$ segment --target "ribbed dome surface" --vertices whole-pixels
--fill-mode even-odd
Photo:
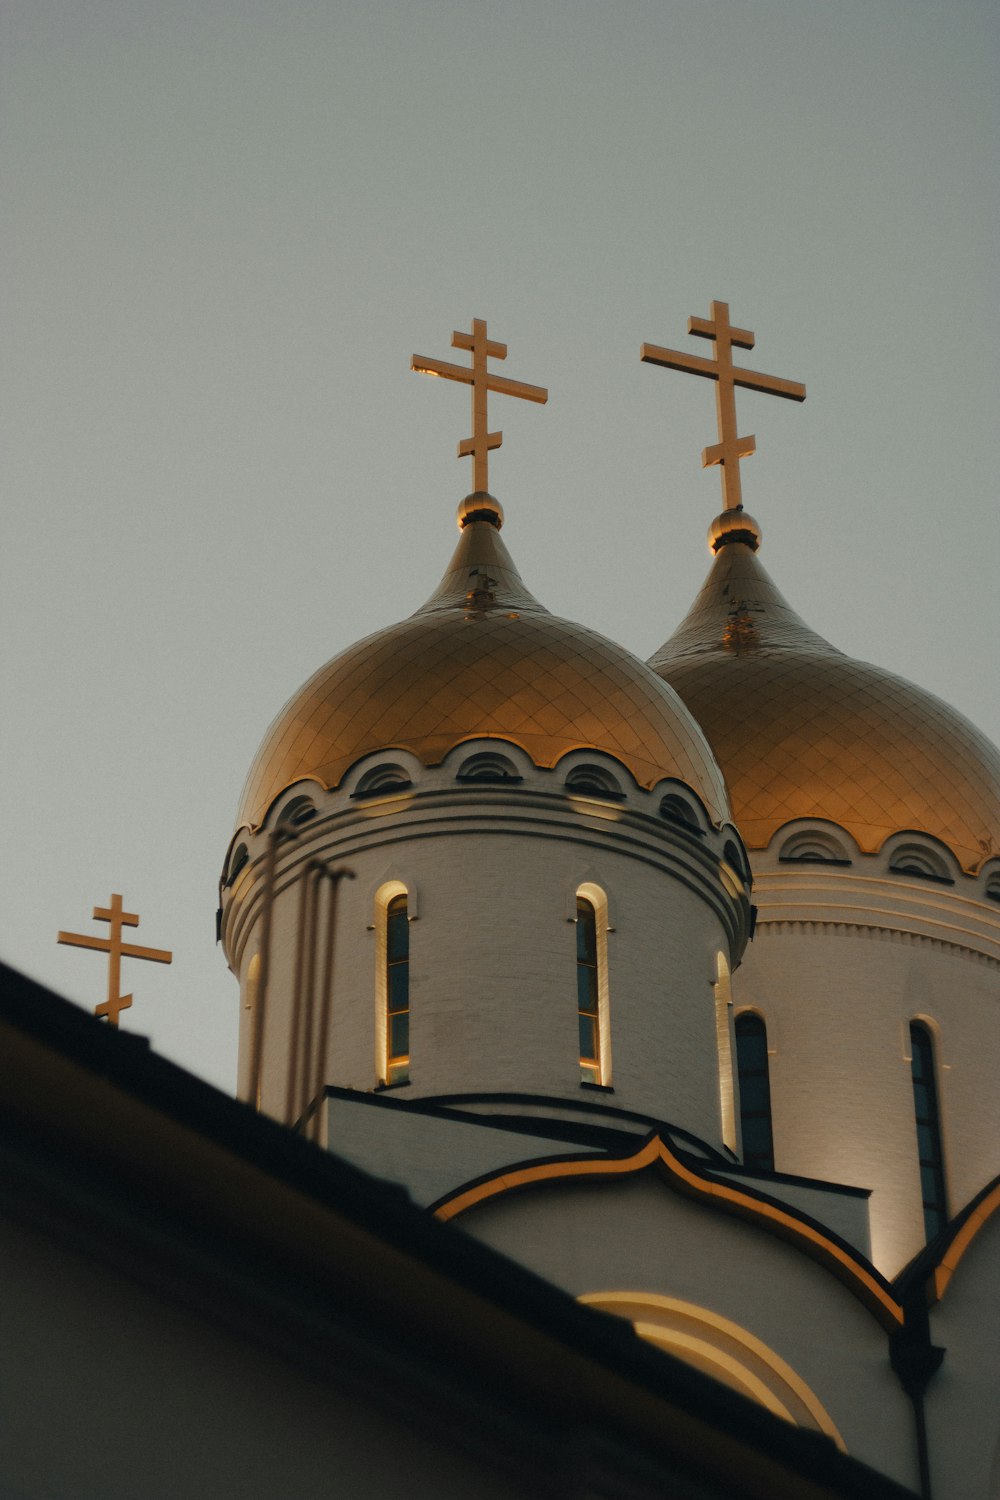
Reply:
[[[649,661],[654,670],[676,689],[704,731],[725,774],[735,821],[749,847],[764,848],[781,825],[794,818],[826,818],[848,830],[863,851],[875,852],[894,831],[918,830],[944,841],[970,873],[1000,848],[1000,752],[967,719],[940,699],[875,666],[848,658],[812,631],[786,603],[749,545],[731,540],[721,546],[702,590],[682,625]]]
[[[714,822],[730,817],[723,779],[704,737],[674,692],[631,653],[586,628],[554,617],[527,592],[494,523],[477,519],[466,524],[448,571],[434,595],[412,616],[357,643],[318,671],[279,713],[253,762],[241,800],[237,824],[258,827],[275,797],[291,783],[307,777],[333,788],[359,758],[381,749],[405,748],[428,765],[438,764],[455,745],[472,738],[503,738],[521,746],[538,766],[551,768],[569,750],[592,747],[616,757],[647,787],[666,776],[679,777],[699,795]]]

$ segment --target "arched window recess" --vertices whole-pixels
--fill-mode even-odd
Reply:
[[[401,1085],[410,1081],[411,1054],[410,1049],[410,925],[415,913],[410,893],[400,881],[390,881],[381,886],[375,895],[376,970],[375,1001],[375,1061],[377,1078],[383,1086]]]
[[[316,818],[317,809],[311,798],[302,794],[290,800],[282,809],[278,817],[277,826],[288,831],[294,831]]]
[[[729,839],[725,842],[723,853],[727,863],[745,886],[749,886],[751,882],[749,863],[744,850],[734,839]]]
[[[625,801],[625,795],[619,782],[613,774],[600,765],[587,763],[574,766],[567,774],[565,784],[567,792],[573,795],[588,796],[617,801]]]
[[[765,1021],[757,1012],[745,1011],[736,1017],[735,1031],[743,1160],[747,1167],[770,1171],[775,1170],[767,1036]]]
[[[372,797],[407,790],[412,786],[411,777],[404,767],[395,763],[382,763],[366,771],[360,778],[355,789],[351,795],[355,798]]]
[[[736,1156],[737,1136],[735,1114],[735,1087],[733,1055],[732,1011],[733,1005],[730,966],[726,957],[720,950],[716,962],[716,978],[713,985],[717,1047],[721,1136],[724,1146]]]
[[[950,885],[954,884],[953,872],[942,851],[929,842],[913,839],[896,845],[889,855],[889,872]]]
[[[934,1039],[930,1027],[921,1021],[913,1021],[909,1028],[913,1090],[922,1201],[926,1237],[928,1241],[934,1238],[948,1222]]]
[[[580,1082],[585,1085],[611,1087],[611,1046],[607,938],[609,930],[607,897],[601,888],[588,882],[577,887],[575,904],[576,956],[577,1024]]]
[[[387,1036],[385,1077],[388,1084],[408,1082],[410,1058],[409,1026],[410,1018],[409,977],[409,926],[406,895],[393,898],[386,911],[386,1032]]]
[[[224,882],[226,888],[231,887],[244,868],[249,862],[249,857],[248,845],[242,841],[234,850]]]
[[[846,844],[834,833],[825,829],[807,829],[793,832],[781,845],[778,857],[779,863],[792,864],[821,864],[837,866],[850,866],[852,862]]]
[[[508,757],[498,752],[486,751],[472,754],[463,761],[455,778],[460,782],[473,782],[481,784],[516,784],[522,782],[522,778],[515,763]]]
[[[679,826],[690,833],[704,837],[706,830],[691,801],[677,793],[668,793],[659,800],[659,815],[666,821]]]

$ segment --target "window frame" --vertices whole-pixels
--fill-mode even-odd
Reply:
[[[733,1028],[733,999],[730,967],[725,954],[719,950],[716,960],[716,977],[713,986],[719,1089],[720,1129],[723,1145],[736,1156],[738,1147],[738,1136],[736,1120],[736,1091],[734,1071],[735,1043]]]
[[[412,1050],[408,1036],[408,1050],[405,1054],[392,1052],[392,1015],[408,1016],[407,1031],[412,1020],[412,1006],[410,994],[410,928],[416,917],[416,894],[398,879],[385,882],[374,894],[374,927],[376,941],[375,964],[375,1071],[378,1088],[398,1087],[410,1082],[410,1062]],[[397,902],[403,902],[406,922],[407,951],[403,960],[406,966],[407,1006],[391,1011],[392,989],[390,970],[396,964],[390,958],[390,912]]]
[[[590,881],[579,885],[575,892],[575,914],[571,919],[575,925],[575,957],[578,1043],[577,1050],[581,1086],[611,1088],[611,1039],[607,935],[611,930],[608,918],[608,902],[604,890]],[[593,942],[593,959],[581,959],[581,907],[592,912]],[[582,1024],[585,1018],[590,1021],[595,1057],[585,1057],[581,1042]],[[587,987],[593,996],[593,1007],[585,1010],[581,1006],[581,972],[592,975]]]
[[[933,1240],[949,1222],[947,1183],[944,1158],[936,1041],[933,1029],[926,1021],[918,1017],[909,1022],[910,1070],[913,1089],[918,1171],[926,1241]],[[920,1088],[924,1088],[926,1108],[921,1108]],[[927,1132],[927,1155],[921,1137],[922,1130]],[[928,1194],[928,1177],[932,1179],[933,1194]]]
[[[409,1028],[411,1011],[409,989],[410,969],[409,918],[408,900],[406,894],[398,894],[390,899],[386,908],[386,938],[384,958],[386,981],[386,1046],[385,1079],[387,1085],[409,1082],[410,1053]],[[405,1050],[399,1050],[394,1046],[397,1031],[405,1033]],[[403,993],[403,1004],[393,1004]],[[402,942],[397,939],[396,934],[402,934]],[[400,951],[394,951],[398,943]]]
[[[736,1016],[734,1024],[734,1037],[736,1053],[736,1074],[739,1092],[739,1118],[743,1165],[753,1170],[775,1172],[773,1110],[766,1020],[758,1010],[744,1009]],[[752,1027],[752,1034],[763,1043],[763,1065],[750,1069],[741,1054],[741,1035],[746,1037]],[[763,1078],[766,1104],[761,1108],[748,1109],[744,1096],[744,1083]],[[754,1146],[747,1150],[747,1121],[766,1123],[766,1148]],[[752,1140],[754,1133],[752,1129],[750,1135]]]

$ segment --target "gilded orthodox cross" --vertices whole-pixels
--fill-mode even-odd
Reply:
[[[641,348],[642,361],[707,377],[715,381],[719,442],[703,450],[702,467],[721,465],[725,511],[742,507],[739,461],[755,452],[755,436],[738,437],[734,387],[739,386],[801,402],[806,396],[805,385],[733,365],[733,346],[749,349],[754,347],[755,336],[751,331],[730,325],[728,303],[712,301],[709,320],[691,316],[688,322],[689,334],[716,341],[716,358],[708,359],[644,343]]]
[[[452,347],[472,352],[471,368],[421,356],[413,355],[410,369],[471,385],[473,436],[458,443],[458,458],[471,456],[473,460],[473,493],[488,493],[488,452],[502,445],[502,432],[489,433],[487,417],[487,392],[492,391],[544,404],[549,396],[546,389],[496,375],[487,370],[487,358],[507,359],[507,345],[488,339],[486,320],[473,319],[471,334],[455,331],[452,337]]]
[[[111,1025],[118,1026],[120,1012],[132,1006],[132,995],[120,995],[120,969],[122,957],[137,958],[167,964],[172,963],[172,952],[122,942],[123,927],[136,927],[140,923],[138,915],[124,911],[121,894],[112,894],[110,908],[93,908],[93,918],[110,923],[109,936],[102,938],[59,931],[57,939],[58,943],[106,952],[109,956],[107,999],[95,1007],[95,1016],[106,1017]]]

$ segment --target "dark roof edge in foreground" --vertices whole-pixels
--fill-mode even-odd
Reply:
[[[562,1346],[567,1356],[604,1366],[610,1379],[632,1383],[647,1398],[662,1402],[693,1424],[705,1424],[770,1464],[778,1464],[808,1483],[802,1493],[872,1500],[904,1500],[911,1492],[840,1452],[824,1437],[792,1427],[745,1398],[638,1339],[627,1323],[581,1306],[571,1296],[453,1227],[442,1225],[413,1204],[403,1189],[379,1180],[307,1142],[153,1052],[145,1039],[114,1029],[5,965],[0,964],[0,1024],[80,1071],[132,1100],[152,1127],[157,1120],[233,1161],[233,1174],[241,1163],[311,1201],[313,1222],[318,1209],[376,1239],[413,1265],[414,1274],[445,1280],[492,1309],[492,1325],[509,1319]],[[11,1068],[0,1085],[0,1113],[52,1139],[52,1100],[41,1093],[32,1119],[26,1112],[29,1084]],[[79,1124],[108,1154],[130,1150],[130,1138],[113,1134],[100,1118],[92,1116]]]

